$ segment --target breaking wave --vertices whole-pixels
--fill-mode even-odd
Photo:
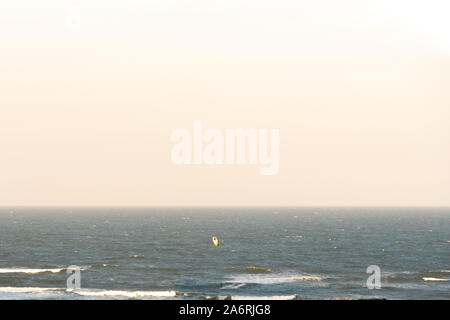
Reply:
[[[53,291],[62,291],[66,289],[56,288],[49,288],[31,287],[0,287],[0,292],[3,293],[39,293]]]
[[[231,300],[295,300],[297,297],[297,295],[284,295],[280,296],[231,296]]]
[[[67,290],[70,292],[83,296],[107,297],[125,297],[132,298],[153,297],[175,297],[178,293],[175,291],[137,291],[115,290],[105,290],[83,289],[78,290]]]
[[[324,279],[322,277],[305,275],[291,276],[285,276],[263,275],[240,275],[238,276],[233,276],[228,280],[225,281],[225,283],[232,283],[255,284],[272,284],[285,283],[299,281],[320,281]]]
[[[136,298],[155,297],[159,298],[174,297],[179,294],[175,291],[137,291],[115,290],[87,289],[76,289],[54,288],[30,287],[0,287],[0,293],[9,293],[13,294],[22,293],[36,294],[43,293],[50,293],[63,292],[76,294],[81,296],[92,297],[119,297]]]
[[[0,273],[24,273],[33,274],[49,272],[52,273],[58,273],[64,271],[62,270],[67,270],[64,268],[56,268],[42,269],[22,268],[0,268]]]
[[[221,289],[237,289],[241,287],[245,286],[245,283],[231,283],[233,284],[229,284],[222,287]]]
[[[255,266],[251,266],[246,268],[247,271],[253,273],[274,273],[276,272],[272,269],[268,268],[257,267]]]
[[[423,277],[422,279],[425,281],[450,281],[450,279],[437,278],[431,277]]]

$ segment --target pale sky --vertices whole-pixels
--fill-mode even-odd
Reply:
[[[14,0],[0,3],[0,205],[302,205],[450,206],[450,1],[331,0],[313,1],[214,0],[108,1]],[[192,130],[193,120],[201,120],[206,128],[274,128],[280,131],[280,165],[278,175],[262,176],[255,165],[174,165],[169,157],[172,149],[171,133],[178,128]],[[78,10],[79,20],[70,19]]]

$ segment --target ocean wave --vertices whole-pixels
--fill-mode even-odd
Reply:
[[[450,281],[450,279],[437,278],[431,277],[423,277],[422,279],[425,281]]]
[[[199,296],[198,294],[199,299],[210,300],[231,300],[231,296],[227,295],[224,296],[220,295],[214,296],[204,295],[200,294]]]
[[[231,300],[295,300],[297,297],[297,295],[284,295],[280,296],[231,296]]]
[[[322,277],[306,275],[288,276],[275,276],[271,275],[247,275],[243,276],[241,275],[237,276],[233,276],[228,280],[225,281],[225,283],[242,283],[247,284],[245,283],[252,284],[272,284],[285,283],[299,281],[320,281],[324,279]]]
[[[178,293],[175,291],[136,291],[114,290],[105,290],[83,289],[78,290],[67,290],[70,292],[83,296],[109,297],[127,297],[132,298],[153,297],[175,297]]]
[[[237,289],[241,287],[245,286],[245,283],[231,283],[233,284],[229,284],[222,287],[221,289]]]
[[[14,294],[21,293],[26,293],[33,294],[53,292],[62,292],[73,293],[81,296],[102,297],[122,297],[133,298],[156,297],[162,298],[169,297],[174,297],[179,294],[175,291],[137,291],[115,290],[87,289],[76,289],[54,288],[32,287],[0,287],[0,293],[10,293]]]
[[[105,263],[98,266],[105,267],[118,268],[121,266],[117,264],[109,264]]]
[[[62,270],[66,270],[66,268],[55,268],[43,269],[23,268],[0,268],[0,273],[26,273],[33,274],[49,272],[54,273],[58,273],[64,271]]]
[[[415,280],[416,279],[415,277],[411,277],[398,275],[391,275],[387,276],[382,276],[381,279],[383,282],[390,283],[397,283],[410,282]]]
[[[3,293],[39,293],[51,291],[59,291],[64,290],[66,289],[56,288],[50,288],[32,287],[0,287],[0,292]]]
[[[351,294],[348,296],[334,296],[327,298],[324,299],[328,300],[388,300],[384,297],[380,296],[367,296],[356,294]]]
[[[0,274],[3,273],[7,274],[8,273],[25,273],[29,274],[48,273],[59,273],[67,270],[68,268],[64,267],[58,268],[27,268],[13,267],[11,268],[0,268]],[[85,271],[91,267],[92,266],[80,266],[80,271]]]
[[[305,280],[320,281],[324,278],[316,276],[297,276],[295,277],[291,277],[292,279],[297,280]]]
[[[275,271],[273,269],[260,267],[252,266],[246,268],[247,271],[253,273],[275,273]]]
[[[432,271],[427,271],[430,273],[450,273],[450,270],[430,270]]]

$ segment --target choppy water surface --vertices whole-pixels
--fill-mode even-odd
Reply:
[[[7,299],[211,299],[267,298],[276,299],[349,299],[372,298],[403,299],[450,299],[450,209],[364,208],[109,208],[0,208],[0,298]],[[81,266],[81,290],[66,291],[67,267],[72,265]],[[368,290],[366,286],[368,275],[365,271],[370,264],[381,268],[381,289]],[[221,246],[215,247],[211,240],[212,235],[219,238]]]

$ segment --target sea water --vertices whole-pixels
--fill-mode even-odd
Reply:
[[[450,299],[450,209],[444,208],[201,208],[13,208],[2,207],[0,211],[0,299],[383,299]],[[380,267],[380,289],[368,289],[367,280],[372,274],[367,272],[367,268],[373,265]],[[73,273],[67,271],[69,266],[79,266],[80,288],[68,289],[67,280]],[[219,238],[219,246],[215,247],[211,240],[214,235]]]

